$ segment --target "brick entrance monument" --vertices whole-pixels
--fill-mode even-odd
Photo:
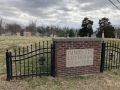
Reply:
[[[53,40],[55,44],[55,68],[56,76],[60,76],[75,75],[89,74],[98,73],[100,72],[101,56],[102,40],[98,38],[54,38]]]

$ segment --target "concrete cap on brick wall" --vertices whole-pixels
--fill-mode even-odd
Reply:
[[[101,38],[97,38],[85,37],[79,37],[71,38],[59,37],[55,37],[57,38],[53,38],[53,41],[57,42],[61,42],[72,41],[103,41],[103,39]]]

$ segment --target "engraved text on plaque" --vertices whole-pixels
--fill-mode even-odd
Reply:
[[[69,49],[71,50],[66,50],[66,67],[71,67],[82,66],[93,65],[94,51],[94,49]]]

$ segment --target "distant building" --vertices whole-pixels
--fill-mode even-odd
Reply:
[[[12,32],[6,32],[0,35],[4,36],[12,36]]]
[[[5,34],[1,34],[1,36],[5,36]]]
[[[17,31],[16,36],[21,36],[20,32],[18,32]]]
[[[36,31],[35,36],[40,36],[40,34],[41,33],[37,32]]]
[[[32,33],[30,32],[26,32],[26,31],[22,34],[25,36],[32,36]]]

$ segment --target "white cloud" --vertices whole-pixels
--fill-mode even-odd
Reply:
[[[27,24],[32,20],[37,20],[38,24],[44,24],[49,25],[53,24],[56,25],[74,27],[79,28],[81,25],[82,19],[85,17],[87,17],[93,20],[94,22],[94,28],[96,28],[98,24],[99,19],[103,17],[108,17],[112,23],[112,24],[116,25],[120,25],[119,20],[120,22],[120,11],[118,10],[114,7],[108,2],[105,0],[43,0],[45,1],[41,0],[3,0],[5,1],[0,1],[0,8],[1,12],[0,13],[0,17],[2,17],[7,21],[11,22],[15,22],[26,25]]]

